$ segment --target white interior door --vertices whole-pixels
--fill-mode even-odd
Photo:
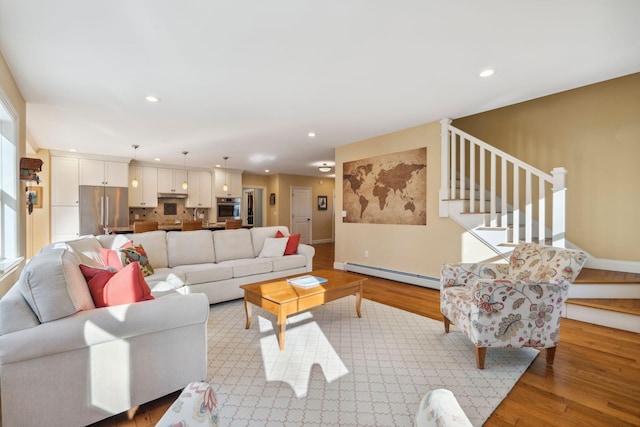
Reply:
[[[291,234],[301,234],[300,243],[311,244],[312,240],[311,229],[312,231],[312,191],[310,187],[292,187],[291,196],[291,213],[292,215]]]

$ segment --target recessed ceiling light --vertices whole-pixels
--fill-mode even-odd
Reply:
[[[271,171],[269,169],[265,169],[265,173],[269,173]]]
[[[479,75],[481,77],[489,77],[495,74],[495,70],[491,69],[486,69],[482,71],[481,71]]]
[[[316,136],[317,135],[313,132],[309,132],[308,135],[308,137],[312,137],[312,138]]]
[[[156,103],[160,101],[160,98],[159,98],[155,96],[150,95],[145,97],[145,99],[149,102]]]
[[[220,168],[222,166],[220,164],[216,164],[215,166],[216,168]]]
[[[76,152],[77,150],[73,148],[69,149],[70,152]]]
[[[159,161],[162,159],[158,158],[154,158],[155,161]]]

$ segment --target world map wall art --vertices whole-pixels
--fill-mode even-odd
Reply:
[[[426,165],[427,153],[426,147],[343,163],[343,210],[347,212],[343,222],[352,223],[426,225]]]

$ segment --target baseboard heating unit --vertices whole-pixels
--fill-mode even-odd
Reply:
[[[354,272],[372,276],[420,286],[435,289],[440,289],[440,279],[432,277],[411,273],[403,272],[382,268],[363,265],[346,262],[344,266],[345,271]]]

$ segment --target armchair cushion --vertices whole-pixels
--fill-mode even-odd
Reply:
[[[517,280],[544,281],[554,280],[557,281],[566,280],[572,283],[577,276],[586,260],[586,256],[583,252],[555,247],[539,245],[532,243],[525,243],[517,246],[512,253],[510,257],[509,268],[509,274],[512,279]]]

